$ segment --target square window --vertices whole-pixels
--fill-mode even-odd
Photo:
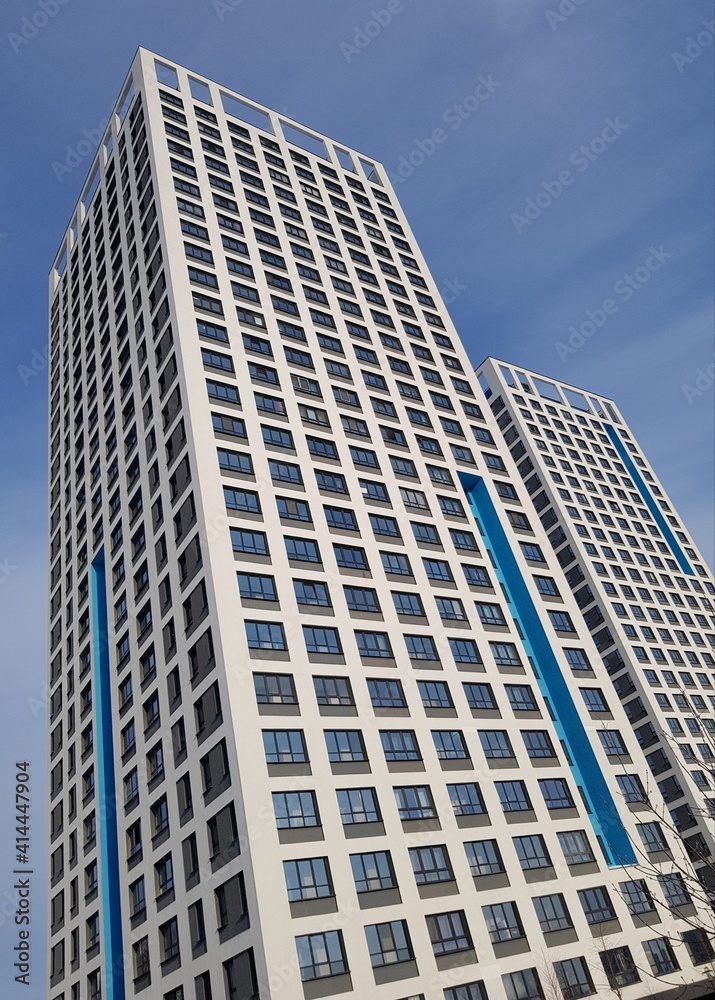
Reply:
[[[365,931],[372,968],[378,968],[412,960],[414,956],[406,921],[402,920],[388,922],[366,926]]]

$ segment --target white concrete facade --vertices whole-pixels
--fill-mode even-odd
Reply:
[[[490,358],[478,370],[489,390],[493,409],[497,396],[505,403],[496,413],[502,434],[520,468],[535,506],[556,516],[549,530],[563,530],[555,544],[556,553],[571,551],[562,562],[577,601],[605,660],[614,685],[650,766],[649,790],[662,800],[662,809],[682,835],[703,878],[709,881],[715,824],[711,757],[715,732],[715,635],[715,585],[706,563],[614,401],[551,378]],[[619,436],[641,480],[624,482],[612,441],[603,433],[609,427]],[[655,506],[668,527],[665,535],[651,512]]]
[[[50,277],[51,759],[50,1000],[143,996],[168,1000],[299,1000],[343,994],[388,1000],[521,1000],[610,994],[608,973],[623,997],[697,995],[708,942],[683,944],[698,904],[668,905],[658,875],[686,862],[681,841],[665,828],[643,876],[643,852],[657,834],[639,809],[624,802],[617,775],[646,769],[643,751],[620,702],[610,695],[607,714],[589,712],[579,687],[610,688],[611,681],[517,467],[381,165],[140,49]],[[615,762],[599,733],[617,729],[623,749]],[[527,557],[520,543],[538,546],[542,562]]]

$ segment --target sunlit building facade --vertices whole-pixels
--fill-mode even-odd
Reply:
[[[479,381],[380,164],[155,55],[139,49],[50,275],[50,1000],[118,1000],[136,995],[173,1000],[310,1000],[344,994],[389,1000],[523,1000],[546,997],[692,995],[712,954],[688,888],[686,845],[634,795],[650,749],[612,685],[620,676],[571,583],[565,562],[502,423],[506,408],[520,405],[487,364]],[[697,673],[713,679],[707,584],[697,568],[682,597],[699,633]],[[609,476],[634,478],[617,442],[603,443]],[[668,560],[658,537],[646,526],[644,556]],[[598,441],[619,420],[596,412],[588,417]]]

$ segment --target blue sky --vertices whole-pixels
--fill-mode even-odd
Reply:
[[[42,0],[16,0],[5,0],[0,15],[0,75],[3,85],[0,234],[1,309],[4,364],[0,372],[0,622],[4,628],[6,686],[0,710],[0,797],[9,804],[12,762],[30,754],[36,769],[33,851],[38,862],[44,853],[44,685],[46,372],[42,370],[46,333],[46,275],[90,162],[89,141],[110,112],[137,45],[142,44],[381,160],[397,182],[399,197],[475,365],[490,353],[615,398],[701,548],[712,565],[715,377],[713,333],[713,44],[712,5],[696,0],[481,0],[467,4],[430,0],[188,0]],[[7,983],[9,936],[2,931],[4,894],[10,886],[9,821],[0,820],[0,983]],[[617,307],[590,336],[572,334],[595,314],[609,298]],[[42,997],[39,953],[35,986],[8,995]],[[38,937],[44,913],[39,880],[35,896]],[[80,164],[67,172],[60,167],[73,150]]]

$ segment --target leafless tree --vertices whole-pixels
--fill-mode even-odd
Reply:
[[[699,990],[699,984],[693,985],[682,981],[677,981],[677,972],[667,977],[654,975],[651,969],[638,964],[627,939],[623,938],[614,943],[612,936],[606,941],[603,935],[597,935],[594,939],[595,953],[589,962],[593,980],[598,992],[597,996],[613,995],[618,1000],[622,1000],[633,983],[625,980],[619,980],[614,970],[609,971],[607,961],[602,957],[616,949],[626,946],[633,962],[632,968],[638,973],[641,992],[639,1000],[647,1000],[648,997],[662,994],[665,990],[669,990],[668,1000],[678,1000],[687,993],[692,999],[695,989]],[[704,986],[701,994],[704,1000],[709,993],[709,986]]]
[[[542,990],[544,1000],[563,1000],[563,995],[555,968],[546,950],[542,945],[536,953],[536,966]]]
[[[695,788],[689,787],[687,798],[678,811],[671,812],[669,805],[650,771],[645,770],[637,775],[637,817],[641,823],[657,823],[663,836],[665,849],[655,853],[648,851],[644,843],[631,839],[636,861],[629,866],[630,878],[642,878],[647,885],[658,884],[661,890],[653,905],[664,908],[690,929],[700,931],[701,947],[711,958],[699,966],[702,973],[702,995],[715,994],[715,952],[712,947],[715,936],[715,857],[701,831],[706,822],[713,822],[715,802],[715,724],[704,725],[705,714],[697,712],[690,702],[693,717],[697,719],[697,731],[691,734],[697,740],[699,756],[691,758],[704,776]],[[677,740],[681,733],[668,731],[659,734],[663,742],[679,755],[683,755],[682,744]],[[676,953],[684,947],[681,937],[666,936]],[[652,977],[651,971],[638,967],[644,981]],[[681,984],[664,982],[665,977],[657,977],[661,987],[669,985],[675,988]],[[671,882],[672,893],[665,893],[664,879]],[[688,828],[695,832],[686,839],[684,835]],[[623,774],[631,770],[624,763]]]

